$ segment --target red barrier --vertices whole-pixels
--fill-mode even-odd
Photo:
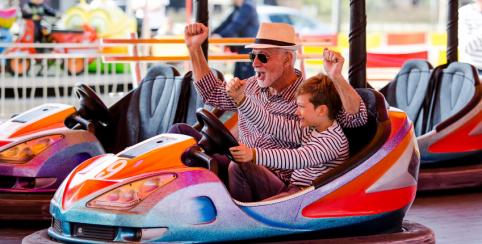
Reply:
[[[405,45],[418,44],[422,44],[426,43],[426,33],[424,32],[415,32],[411,33],[388,33],[387,36],[387,45]]]
[[[423,51],[421,52],[410,53],[398,54],[390,54],[368,53],[367,56],[367,68],[377,68],[398,67],[402,67],[403,63],[411,59],[423,59],[428,60],[428,51]]]

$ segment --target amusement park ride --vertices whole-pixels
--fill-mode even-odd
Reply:
[[[427,62],[418,60],[407,62],[395,80],[379,92],[366,88],[366,27],[365,1],[359,0],[351,3],[349,81],[363,99],[368,108],[368,122],[364,127],[344,131],[350,143],[350,160],[316,179],[311,187],[293,195],[272,201],[240,202],[233,200],[217,175],[217,162],[210,156],[215,153],[230,155],[228,148],[238,144],[228,129],[218,118],[223,112],[198,109],[195,115],[199,123],[197,127],[203,136],[199,143],[187,136],[162,133],[161,126],[170,126],[174,122],[187,122],[188,118],[173,120],[177,110],[189,111],[186,107],[166,106],[165,90],[174,90],[180,74],[174,67],[165,65],[152,68],[138,87],[108,108],[88,86],[78,83],[75,88],[81,104],[78,110],[71,106],[60,104],[46,104],[18,115],[0,125],[0,219],[52,219],[52,227],[24,238],[23,243],[54,243],[65,242],[88,243],[123,242],[210,242],[243,241],[257,242],[317,239],[321,243],[353,243],[380,242],[403,243],[435,243],[434,232],[424,226],[403,220],[415,197],[417,187],[425,190],[478,185],[481,181],[447,186],[452,178],[445,176],[477,171],[479,161],[474,160],[480,151],[476,140],[481,133],[482,109],[480,83],[472,66],[456,62],[456,42],[451,41],[457,16],[450,15],[448,64],[433,70]],[[207,26],[207,1],[198,0],[196,18]],[[188,100],[198,105],[196,92],[191,89]],[[458,1],[450,1],[451,13],[456,13]],[[188,164],[193,157],[201,162],[201,167]],[[150,110],[139,104],[143,98],[150,103]],[[457,145],[448,147],[447,141],[459,140]],[[207,60],[207,41],[202,46]],[[21,205],[23,199],[31,199],[27,205]],[[161,120],[152,113],[164,115]],[[433,181],[444,180],[444,185]],[[35,211],[43,213],[28,216]],[[222,79],[221,72],[214,72]],[[163,86],[163,90],[151,89]]]

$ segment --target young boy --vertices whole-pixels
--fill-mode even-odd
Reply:
[[[296,114],[300,120],[288,120],[271,114],[243,94],[243,81],[235,79],[226,85],[227,92],[237,103],[239,115],[251,121],[258,129],[279,139],[302,144],[298,149],[271,149],[249,148],[242,144],[237,147],[229,148],[236,162],[248,162],[260,166],[288,169],[293,169],[290,185],[286,186],[281,181],[277,182],[273,174],[264,174],[267,178],[264,185],[273,184],[279,185],[270,195],[258,196],[262,200],[271,200],[295,193],[311,185],[313,180],[344,162],[349,158],[349,147],[347,138],[337,120],[343,120],[343,116],[336,116],[342,106],[340,97],[331,79],[326,74],[320,74],[301,83],[296,92],[296,96],[298,107]],[[249,177],[232,168],[236,166],[230,165],[230,187],[232,198],[241,201],[250,201],[251,190],[256,194],[257,187],[267,187],[262,184],[255,185],[247,179]],[[363,102],[360,106],[360,119],[362,124],[366,123],[367,115]],[[253,167],[244,163],[235,167]],[[262,171],[264,167],[258,167],[250,170]],[[250,187],[249,191],[246,187]]]

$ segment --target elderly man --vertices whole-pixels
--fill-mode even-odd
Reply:
[[[272,114],[290,119],[299,119],[296,115],[297,105],[294,96],[297,88],[304,79],[302,72],[294,68],[296,57],[296,51],[302,45],[296,45],[294,28],[290,25],[277,23],[262,23],[254,44],[245,47],[254,49],[250,56],[257,74],[246,81],[245,95]],[[194,84],[198,93],[206,104],[222,110],[238,111],[234,101],[228,94],[225,89],[226,84],[216,78],[210,70],[202,52],[201,45],[208,36],[209,29],[201,24],[191,24],[185,27],[185,41],[192,61]],[[364,105],[356,92],[345,80],[341,74],[341,65],[326,65],[326,71],[335,84],[341,98],[344,110],[340,112],[346,117],[347,124],[358,119],[359,110],[365,110]],[[280,140],[269,134],[263,133],[243,117],[239,115],[239,141],[249,147],[254,148],[297,148],[297,144]],[[193,136],[197,141],[201,138],[200,134],[191,127],[181,124],[176,124],[170,129],[169,133],[179,133]],[[219,167],[219,176],[225,183],[227,179],[227,170],[230,160],[223,156],[217,156]],[[288,185],[292,170],[270,168],[268,169]],[[329,50],[325,50],[326,61],[334,64],[343,59],[340,54]]]

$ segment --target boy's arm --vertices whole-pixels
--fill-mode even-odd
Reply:
[[[255,151],[256,164],[268,167],[272,167],[286,169],[300,169],[313,167],[328,163],[340,157],[344,151],[348,151],[348,140],[343,141],[333,136],[325,136],[323,137],[313,138],[311,142],[308,144],[296,149],[264,149],[256,148]]]
[[[300,121],[294,120],[286,119],[282,117],[271,114],[257,104],[248,97],[245,97],[244,101],[238,108],[240,114],[255,125],[258,130],[265,133],[273,135],[277,138],[281,140],[298,143],[301,143],[301,139],[304,131],[304,129],[306,133],[310,128],[302,128]]]
[[[355,128],[360,127],[366,124],[367,122],[367,110],[365,105],[362,99],[360,97],[360,103],[359,112],[355,114],[351,114],[346,111],[344,107],[339,111],[335,118],[340,125],[345,128]]]

